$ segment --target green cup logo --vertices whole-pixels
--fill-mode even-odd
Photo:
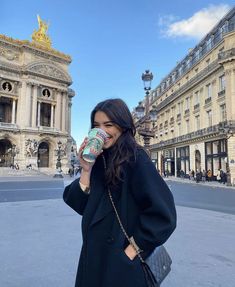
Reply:
[[[101,129],[97,128],[92,128],[94,129],[91,129],[88,135],[88,141],[83,151],[82,156],[85,161],[90,162],[94,162],[100,153],[107,138],[107,135],[105,131]]]

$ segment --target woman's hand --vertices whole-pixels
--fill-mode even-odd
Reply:
[[[86,137],[81,145],[79,149],[79,153],[78,156],[81,167],[82,167],[80,179],[80,182],[88,188],[89,188],[90,184],[90,176],[92,168],[95,162],[88,162],[83,159],[82,154],[85,147],[88,141],[88,138]],[[101,152],[102,154],[102,151]]]
[[[88,141],[88,138],[86,137],[81,145],[79,149],[79,153],[78,155],[79,161],[83,171],[88,172],[90,172],[94,164],[94,162],[88,162],[83,159],[82,154],[85,147]]]

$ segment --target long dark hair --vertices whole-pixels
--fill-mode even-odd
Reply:
[[[104,101],[99,103],[98,103],[91,113],[91,127],[94,128],[94,120],[96,112],[101,111],[105,113],[110,120],[122,130],[122,133],[115,143],[108,152],[108,158],[106,174],[106,180],[108,185],[114,186],[118,184],[122,179],[123,171],[122,169],[123,163],[130,161],[133,157],[134,160],[136,156],[137,145],[138,146],[134,138],[136,131],[132,116],[126,104],[123,100],[119,99],[108,99]]]

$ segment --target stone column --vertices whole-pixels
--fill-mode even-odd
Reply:
[[[71,134],[71,111],[72,103],[70,99],[68,106],[68,115],[67,119],[68,125],[68,132],[70,136]]]
[[[225,73],[226,89],[225,93],[226,101],[226,105],[227,119],[228,121],[235,120],[235,111],[233,107],[234,107],[235,101],[234,96],[235,98],[235,83],[234,85],[235,79],[235,75],[234,71],[235,67],[235,63],[231,62],[231,63],[229,62],[224,64]]]
[[[67,107],[67,94],[65,93],[63,93],[62,100],[62,116],[61,114],[62,118],[62,129],[60,129],[64,132],[66,131],[67,121],[67,112],[68,114]]]
[[[26,81],[23,80],[21,83],[19,99],[18,100],[17,117],[17,124],[21,127],[25,126],[24,125],[25,106],[26,90]]]
[[[37,98],[38,87],[39,86],[35,85],[33,87],[32,103],[32,116],[31,120],[32,126],[34,129],[37,125]]]
[[[54,126],[54,106],[55,105],[51,104],[51,118],[50,127],[53,128]]]
[[[14,124],[15,124],[15,120],[16,106],[16,101],[17,100],[13,99],[12,108],[12,116],[11,123]]]
[[[56,129],[61,130],[61,92],[59,91],[57,91],[56,95],[56,99],[55,114],[55,125]]]
[[[37,107],[37,126],[40,127],[40,116],[41,102],[38,102]]]
[[[23,115],[24,119],[25,127],[29,127],[30,125],[31,108],[31,91],[32,85],[29,83],[28,82],[26,89],[26,93],[25,102],[24,100],[25,105],[23,109],[24,113]]]
[[[175,177],[177,177],[177,151],[175,146],[174,151],[175,165]]]

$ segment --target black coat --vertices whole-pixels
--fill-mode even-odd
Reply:
[[[81,251],[75,287],[146,287],[143,273],[139,259],[137,255],[132,262],[123,251],[128,244],[119,226],[109,198],[104,186],[104,169],[102,158],[99,156],[92,170],[90,188],[90,194],[88,195],[81,190],[78,179],[65,188],[63,197],[65,202],[78,213],[83,215],[82,224],[83,245]],[[142,255],[145,259],[156,246],[163,244],[168,238],[176,227],[176,214],[174,202],[171,192],[159,174],[146,153],[142,150],[138,150],[136,161],[131,163],[126,163],[124,169],[125,173],[123,182],[119,184],[118,189],[111,191],[123,224],[129,236],[133,236],[136,243],[143,251]]]

